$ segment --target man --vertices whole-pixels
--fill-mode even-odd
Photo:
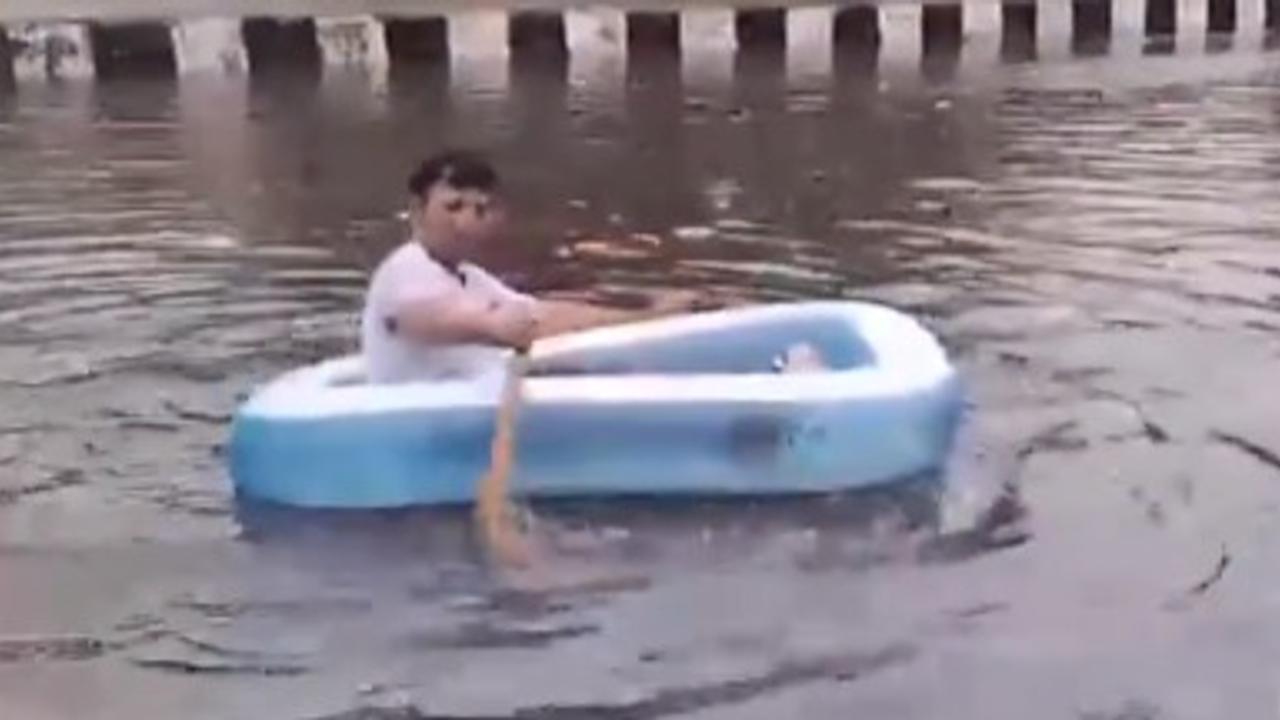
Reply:
[[[361,324],[362,349],[370,382],[389,383],[426,379],[467,378],[500,374],[505,350],[528,348],[536,337],[627,318],[607,310],[568,303],[540,301],[512,289],[469,260],[501,227],[502,217],[494,197],[499,185],[496,172],[483,157],[469,152],[449,151],[425,160],[407,181],[412,201],[410,216],[414,236],[384,259],[371,278]],[[660,307],[658,315],[674,310]]]

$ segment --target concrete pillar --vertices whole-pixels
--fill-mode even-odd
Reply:
[[[68,78],[86,78],[94,74],[88,29],[82,22],[23,23],[11,29],[10,40],[14,72],[17,78],[29,77]]]
[[[329,64],[361,67],[374,70],[384,69],[387,64],[387,52],[384,29],[381,22],[370,16],[334,16],[317,18],[315,22],[315,40],[319,48],[322,61]]]
[[[384,21],[384,40],[389,58],[392,65],[427,63],[447,63],[450,55],[447,20],[443,17],[425,17],[423,18],[389,18]]]
[[[714,88],[726,86],[732,81],[736,42],[734,35],[734,12],[718,7],[693,6],[681,12],[681,64],[683,81],[693,94],[707,92]]]
[[[735,35],[739,48],[748,49],[767,49],[771,51],[785,52],[787,40],[787,27],[786,10],[767,8],[738,11],[735,15]]]
[[[787,41],[784,61],[790,87],[798,92],[809,91],[824,91],[830,83],[834,69],[834,9],[829,7],[811,6],[793,7],[787,14]]]
[[[510,16],[508,26],[508,42],[511,52],[511,61],[518,63],[525,60],[542,61],[567,61],[568,49],[563,15],[557,12],[529,11],[515,13]]]
[[[233,75],[242,73],[248,65],[247,55],[239,22],[232,19],[199,19],[180,22],[173,30],[178,71],[184,73],[207,71],[218,71]]]
[[[1145,35],[1150,36],[1175,36],[1177,31],[1177,24],[1178,4],[1177,0],[1147,0],[1145,18]]]
[[[627,53],[654,53],[679,54],[681,31],[680,18],[677,13],[631,12],[626,15]]]
[[[932,3],[924,5],[922,9],[921,34],[922,51],[925,57],[949,58],[958,57],[963,41],[963,7],[959,2],[944,4]]]
[[[153,75],[172,76],[176,74],[177,67],[172,30],[167,24],[153,22],[120,24],[106,24],[94,22],[89,25],[89,34],[95,71],[98,77],[106,79],[124,75]]]
[[[250,72],[255,75],[280,69],[303,69],[317,71],[321,64],[321,52],[316,36],[316,27],[314,19],[285,20],[270,18],[249,18],[242,21],[241,32],[248,58]]]
[[[1020,0],[1002,0],[1001,17],[1002,21],[1000,55],[1004,60],[1030,60],[1035,58],[1037,51],[1037,42],[1038,24],[1037,5]]]
[[[1071,43],[1073,52],[1082,55],[1105,54],[1109,48],[1112,34],[1113,20],[1112,0],[1072,0],[1072,28]]]
[[[12,90],[16,85],[15,73],[13,66],[13,49],[6,26],[0,25],[0,92]]]
[[[1207,27],[1209,33],[1222,33],[1227,34],[1236,32],[1237,26],[1237,5],[1236,0],[1208,0]]]

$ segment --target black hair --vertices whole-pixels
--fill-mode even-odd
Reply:
[[[442,181],[455,188],[491,192],[498,187],[498,175],[486,157],[477,152],[465,150],[447,150],[434,155],[424,160],[410,176],[407,184],[409,192],[416,198],[422,198],[433,186]]]

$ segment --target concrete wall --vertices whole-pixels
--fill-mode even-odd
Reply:
[[[694,26],[703,37],[709,17],[724,26],[711,33],[744,54],[769,54],[792,61],[823,39],[836,63],[856,62],[870,67],[902,37],[926,65],[946,68],[987,35],[998,36],[992,45],[1004,61],[1036,58],[1047,43],[1064,37],[1069,52],[1084,55],[1110,52],[1116,37],[1143,37],[1147,52],[1160,52],[1191,44],[1211,49],[1230,44],[1235,36],[1270,37],[1280,26],[1280,0],[997,0],[864,3],[854,0],[837,5],[738,3],[729,0],[721,7],[696,1],[682,11],[653,10],[662,3],[646,3],[643,10],[628,11],[606,2],[600,6],[617,17],[620,36],[609,39],[625,52],[682,55]],[[0,87],[29,76],[72,77],[94,75],[105,78],[137,74],[178,74],[209,71],[262,73],[352,65],[380,71],[391,65],[444,64],[479,43],[508,54],[515,66],[532,62],[565,62],[572,55],[564,11],[519,9],[524,3],[512,2],[518,9],[483,11],[494,31],[467,34],[468,48],[458,48],[454,24],[468,26],[476,12],[429,15],[423,9],[453,6],[448,3],[407,3],[403,15],[294,14],[308,7],[335,9],[371,5],[337,0],[251,3],[255,7],[280,7],[291,12],[270,16],[187,18],[200,3],[179,1],[160,5],[176,11],[178,18],[74,21],[58,20],[8,22],[0,47]],[[7,0],[0,17],[14,13],[14,0]],[[64,2],[46,3],[51,12],[70,6]],[[391,0],[371,6],[402,7]],[[803,27],[803,37],[793,37],[796,27]],[[116,11],[129,3],[111,2]]]

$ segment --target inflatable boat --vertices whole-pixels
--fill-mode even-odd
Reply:
[[[516,470],[511,479],[512,492],[521,497],[708,496],[827,493],[889,483],[940,468],[949,451],[961,407],[961,385],[939,342],[914,319],[888,307],[857,302],[810,302],[729,309],[591,330],[539,341],[532,350],[517,423]],[[365,381],[361,358],[349,355],[291,371],[256,390],[235,414],[229,447],[230,469],[237,494],[248,499],[314,508],[377,508],[471,502],[477,481],[487,469],[501,386],[493,377],[374,385]],[[797,370],[786,365],[787,349],[808,348],[821,362]]]

